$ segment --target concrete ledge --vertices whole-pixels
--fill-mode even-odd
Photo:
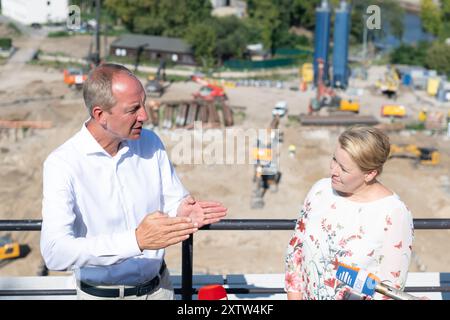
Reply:
[[[76,283],[74,277],[70,276],[50,276],[44,277],[36,276],[14,277],[0,277],[0,300],[76,300]],[[286,300],[286,293],[269,293],[270,289],[275,289],[279,292],[283,288],[284,282],[284,274],[232,274],[230,275],[194,275],[193,280],[194,288],[200,288],[205,285],[212,284],[220,284],[227,288],[262,289],[259,293],[240,293],[227,295],[229,300]],[[428,272],[409,273],[406,287],[446,287],[450,286],[450,273]],[[420,296],[425,296],[433,300],[450,300],[450,292],[412,292],[413,295]],[[181,288],[181,275],[171,275],[172,282],[175,288]],[[181,295],[177,295],[177,299],[181,299]],[[195,294],[192,299],[198,299]],[[41,294],[36,294],[38,289]]]

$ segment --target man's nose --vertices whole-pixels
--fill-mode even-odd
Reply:
[[[144,108],[143,106],[139,112],[138,117],[138,121],[144,122],[148,120],[148,115],[147,111],[145,107]]]

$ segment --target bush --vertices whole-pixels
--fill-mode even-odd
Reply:
[[[396,64],[400,64],[421,66],[425,66],[425,62],[427,54],[427,50],[430,44],[426,42],[421,42],[416,46],[402,44],[391,53],[390,58],[391,63]]]
[[[66,31],[56,31],[54,32],[49,32],[48,35],[49,38],[56,37],[66,37],[71,35]]]
[[[22,34],[21,30],[13,23],[11,22],[10,21],[7,25],[10,30],[12,30],[15,36],[18,36]]]
[[[9,50],[12,46],[12,39],[10,38],[0,38],[0,48],[4,50]]]
[[[447,44],[435,41],[427,51],[427,55],[425,60],[426,66],[431,69],[437,70],[438,73],[446,74],[447,76],[450,75],[450,48]]]

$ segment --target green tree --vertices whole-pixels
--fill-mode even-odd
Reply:
[[[209,68],[215,65],[215,52],[217,35],[214,29],[210,25],[211,21],[207,21],[208,23],[201,22],[190,26],[189,31],[185,36],[185,40],[191,45],[194,51],[197,62],[201,64],[205,68]]]
[[[247,44],[251,42],[252,34],[251,30],[249,30],[247,25],[241,20],[235,16],[227,16],[225,17],[220,17],[212,19],[212,23],[211,25],[214,29],[217,36],[215,54],[219,63],[232,58],[243,58],[245,53]]]
[[[120,19],[131,32],[178,37],[183,37],[188,30],[188,26],[210,18],[210,14],[212,6],[210,0],[166,0],[162,1],[156,0],[105,0],[104,5],[107,10],[117,18]]]
[[[279,8],[276,3],[271,0],[248,0],[247,5],[248,14],[251,19],[258,25],[261,37],[261,41],[266,49],[274,50],[274,41],[276,33],[277,28],[281,27],[282,21],[280,17],[280,12]]]
[[[442,39],[450,38],[450,0],[441,0],[441,13],[442,27],[440,37]]]
[[[429,47],[429,43],[423,41],[418,43],[418,45],[409,45],[403,44],[398,47],[391,52],[390,57],[390,62],[394,64],[401,64],[410,65],[425,66],[425,63],[427,55],[427,51]]]
[[[124,24],[128,30],[132,31],[134,28],[134,18],[140,10],[147,12],[150,10],[151,4],[140,3],[140,0],[138,4],[135,0],[104,0],[103,7],[114,17]]]
[[[320,2],[319,0],[314,1],[308,0],[293,0],[291,5],[290,26],[302,27],[310,30],[314,30],[315,24],[315,9]]]
[[[428,50],[426,58],[425,63],[428,68],[436,70],[438,73],[442,73],[450,76],[450,50],[449,46],[444,43],[437,41],[435,41]]]
[[[425,31],[436,36],[440,35],[442,31],[442,19],[440,11],[438,6],[431,0],[421,0],[421,13],[420,17],[421,17],[423,27]]]
[[[450,20],[450,0],[442,0],[440,1],[441,5],[442,18],[444,22],[449,22]]]

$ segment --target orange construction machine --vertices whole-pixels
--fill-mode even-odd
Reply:
[[[203,100],[209,101],[222,100],[227,100],[227,96],[224,90],[221,86],[214,84],[206,80],[202,77],[197,75],[193,75],[192,77],[191,75],[191,80],[201,85],[201,87],[198,92],[197,92],[193,94],[194,98],[199,98]]]
[[[77,89],[81,89],[88,75],[88,72],[86,72],[81,68],[67,68],[69,69],[64,69],[63,73],[64,77],[64,81],[70,88],[74,87]]]

